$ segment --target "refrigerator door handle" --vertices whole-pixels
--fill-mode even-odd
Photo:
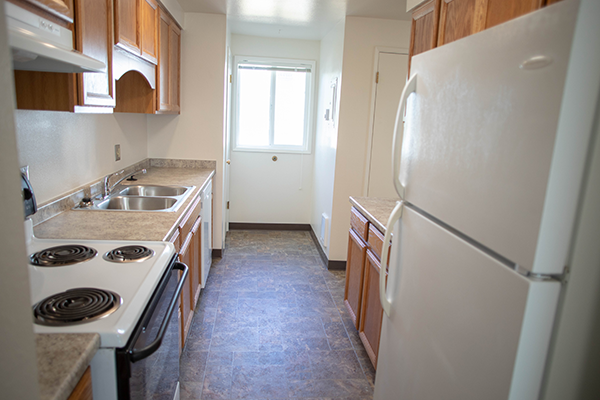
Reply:
[[[381,267],[379,284],[380,302],[385,313],[389,318],[391,309],[391,301],[388,299],[386,291],[386,275],[385,270],[387,263],[389,249],[389,245],[394,225],[402,216],[403,208],[403,201],[398,201],[389,218],[386,227],[386,231],[384,236],[381,260]],[[392,263],[388,268],[393,268]]]
[[[397,112],[394,129],[392,151],[392,166],[393,170],[392,173],[394,186],[401,199],[404,199],[404,188],[399,179],[400,158],[402,143],[402,138],[398,134],[398,128],[403,122],[404,111],[407,99],[411,93],[416,92],[417,86],[417,74],[414,74],[407,82],[402,92]]]

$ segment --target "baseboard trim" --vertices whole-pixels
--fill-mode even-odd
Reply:
[[[328,270],[346,270],[346,261],[332,261],[328,260],[326,255],[316,235],[312,229],[310,229],[310,234],[316,246],[320,256],[323,262],[327,267]]]
[[[327,269],[330,270],[346,270],[346,261],[329,260],[327,264]]]
[[[328,260],[326,255],[316,235],[312,229],[310,229],[310,234],[322,260],[325,265],[329,264],[328,263]]]
[[[296,224],[274,223],[239,223],[229,222],[229,230],[264,230],[287,231],[312,231],[310,224]]]
[[[212,258],[221,258],[223,253],[222,249],[212,249]]]

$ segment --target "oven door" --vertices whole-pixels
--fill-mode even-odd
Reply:
[[[188,267],[184,264],[177,262],[173,259],[130,339],[126,347],[116,350],[118,390],[118,399],[123,400],[151,399],[156,400],[173,400],[179,379],[179,329],[177,308],[179,296],[188,273]]]

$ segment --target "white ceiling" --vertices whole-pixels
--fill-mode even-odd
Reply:
[[[406,14],[406,0],[177,0],[185,12],[192,12],[226,14],[230,28],[232,33],[260,36],[318,40],[325,36],[334,26],[346,16],[355,16],[401,20],[410,20],[410,14]]]

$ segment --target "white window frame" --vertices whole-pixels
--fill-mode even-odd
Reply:
[[[234,63],[233,79],[234,85],[234,100],[232,105],[234,109],[232,113],[233,118],[232,125],[232,151],[249,152],[264,152],[295,153],[310,154],[312,149],[311,142],[312,144],[313,108],[313,100],[314,86],[316,71],[316,62],[309,60],[287,59],[270,58],[249,56],[234,56]],[[270,66],[310,68],[311,73],[307,75],[305,107],[305,116],[303,146],[273,145],[273,126],[270,127],[269,137],[270,145],[266,146],[238,146],[239,99],[240,101],[239,90],[240,90],[238,77],[239,65],[249,63]],[[276,89],[272,86],[272,93]]]

